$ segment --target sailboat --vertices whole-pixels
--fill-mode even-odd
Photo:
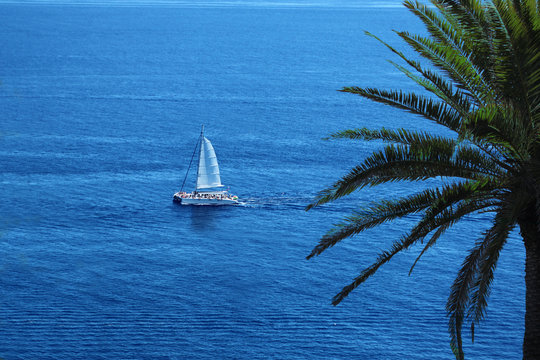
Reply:
[[[219,168],[216,155],[213,147],[211,143],[204,135],[204,127],[203,125],[199,140],[196,145],[180,191],[174,194],[173,201],[184,205],[234,205],[239,204],[238,197],[229,193],[228,191],[220,189],[224,187],[221,183]],[[191,167],[197,148],[199,148],[199,152],[196,187],[195,191],[188,193],[183,191],[184,186]]]

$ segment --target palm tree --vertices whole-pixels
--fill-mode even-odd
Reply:
[[[410,231],[397,240],[352,282],[332,299],[335,306],[400,251],[420,243],[423,248],[415,262],[432,247],[446,230],[467,215],[488,212],[493,214],[489,229],[482,234],[466,257],[452,285],[447,305],[451,346],[457,359],[464,359],[461,332],[464,323],[470,323],[474,341],[474,327],[484,316],[498,257],[512,230],[518,226],[526,252],[525,276],[526,290],[525,331],[523,349],[523,359],[540,359],[540,21],[538,0],[431,0],[431,6],[408,0],[403,4],[426,25],[429,36],[421,36],[402,31],[396,33],[421,57],[422,61],[411,60],[398,50],[385,43],[405,64],[393,64],[428,92],[428,96],[396,90],[383,90],[372,88],[347,87],[341,90],[420,115],[451,130],[456,136],[448,137],[423,132],[385,129],[372,130],[364,128],[337,132],[329,137],[366,140],[381,140],[387,143],[382,150],[374,152],[342,178],[326,189],[320,192],[307,209],[332,201],[364,187],[399,181],[420,181],[435,177],[444,179],[440,186],[411,194],[396,201],[386,200],[374,203],[350,216],[327,233],[307,258],[318,255],[341,240],[378,225],[412,214],[420,214],[421,218]]]

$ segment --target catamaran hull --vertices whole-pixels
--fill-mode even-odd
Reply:
[[[236,205],[240,203],[237,200],[227,199],[207,199],[187,198],[183,198],[174,196],[173,201],[182,205],[210,205],[214,206],[225,205]]]

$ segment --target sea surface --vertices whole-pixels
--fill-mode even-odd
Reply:
[[[395,1],[346,2],[152,1],[86,1],[4,1],[0,3],[0,359],[451,359],[445,305],[451,283],[472,244],[489,225],[489,215],[469,217],[446,234],[408,276],[408,270],[421,249],[417,247],[395,258],[338,306],[331,306],[331,298],[418,219],[409,217],[347,240],[308,262],[305,257],[329,228],[356,209],[380,198],[393,198],[440,183],[434,180],[423,185],[404,183],[366,189],[347,198],[306,212],[304,208],[320,190],[332,183],[382,144],[321,139],[332,132],[353,127],[404,127],[447,135],[446,131],[418,117],[336,91],[349,85],[412,89],[413,85],[385,59],[397,59],[375,40],[363,34],[365,29],[404,49],[392,29],[423,33],[422,25]],[[464,348],[469,359],[520,359],[524,325],[524,249],[517,233],[513,233],[500,258],[485,322],[476,328],[474,344],[465,330]],[[180,189],[202,124],[218,155],[223,183],[242,199],[241,207],[190,207],[173,204],[171,195]],[[192,191],[196,177],[190,173],[184,190]]]

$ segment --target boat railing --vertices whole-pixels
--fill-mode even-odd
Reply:
[[[232,195],[228,194],[213,194],[197,193],[193,192],[191,193],[183,192],[179,192],[175,194],[175,195],[180,198],[187,199],[202,199],[223,200],[236,200],[237,196]]]

